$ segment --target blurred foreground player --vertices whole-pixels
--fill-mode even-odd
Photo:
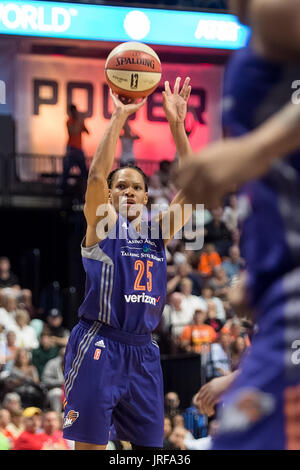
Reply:
[[[240,371],[231,385],[229,380],[223,388],[230,387],[222,399],[223,404],[218,409],[220,426],[213,445],[213,449],[300,449],[300,372],[298,362],[295,358],[294,341],[300,339],[300,226],[298,214],[300,199],[300,106],[294,95],[295,81],[300,77],[300,3],[296,0],[236,0],[231,2],[234,13],[238,13],[241,20],[250,24],[253,32],[250,45],[235,54],[228,67],[225,78],[223,112],[223,123],[226,136],[231,138],[207,148],[181,172],[180,183],[190,202],[202,202],[214,207],[223,196],[235,187],[242,187],[239,195],[243,220],[241,250],[247,266],[247,290],[258,331],[254,336],[250,351],[243,360]],[[217,395],[224,384],[219,382],[218,390],[209,390],[206,386],[205,393]],[[201,398],[209,405],[214,403],[206,395]]]
[[[167,281],[165,245],[185,223],[193,211],[183,211],[184,199],[180,191],[173,200],[169,210],[150,226],[148,220],[142,220],[143,210],[148,200],[146,177],[138,167],[123,167],[111,172],[117,143],[124,124],[128,117],[139,110],[146,102],[124,104],[119,98],[111,93],[114,105],[114,111],[108,127],[95,154],[89,174],[84,211],[87,223],[87,233],[82,245],[83,262],[86,273],[86,288],[85,299],[79,310],[80,321],[71,332],[65,357],[65,404],[64,437],[75,441],[75,450],[104,450],[107,446],[111,424],[116,432],[115,439],[131,442],[133,449],[153,448],[162,447],[164,434],[163,384],[158,345],[151,338],[151,333],[159,323],[165,302]],[[180,78],[176,78],[173,94],[167,81],[163,94],[164,108],[179,155],[184,156],[192,153],[184,128],[184,121],[191,89],[188,77],[180,90]],[[170,223],[165,224],[174,208],[178,215],[170,218]],[[152,232],[153,225],[157,230],[155,237]]]

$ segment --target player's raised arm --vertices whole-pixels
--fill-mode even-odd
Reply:
[[[189,158],[192,154],[192,150],[187,136],[184,124],[187,112],[187,104],[191,93],[190,78],[186,78],[180,90],[180,84],[181,78],[177,76],[175,83],[173,93],[167,80],[165,83],[165,91],[163,91],[163,106],[177,150],[179,161],[179,169],[186,158]],[[171,240],[175,233],[181,229],[188,220],[192,214],[192,208],[184,210],[184,205],[186,201],[182,191],[179,191],[174,198],[170,206],[169,210],[162,214],[160,221],[162,229],[162,234],[166,244]],[[168,233],[164,233],[166,227]]]
[[[109,189],[107,183],[107,178],[112,168],[114,160],[117,143],[122,129],[127,118],[132,114],[138,111],[145,103],[147,99],[144,99],[138,103],[131,103],[125,104],[115,95],[111,91],[111,95],[114,105],[114,109],[111,119],[107,128],[95,153],[89,172],[86,195],[85,199],[84,212],[87,223],[86,246],[91,246],[99,242],[96,230],[97,225],[101,218],[108,216],[108,226],[113,226],[116,220],[117,216],[113,206],[108,205],[109,199]],[[98,206],[107,204],[107,212],[102,217],[97,215]]]
[[[231,138],[211,144],[192,159],[187,160],[183,166],[178,176],[179,185],[183,190],[188,202],[193,203],[201,202],[211,208],[219,206],[223,197],[248,181],[262,177],[277,160],[283,159],[300,148],[300,105],[294,104],[287,104],[284,108],[256,129],[244,136],[237,138]]]

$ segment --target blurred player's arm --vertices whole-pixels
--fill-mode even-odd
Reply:
[[[114,105],[114,110],[109,124],[94,155],[89,172],[85,199],[84,212],[87,223],[86,244],[87,247],[92,246],[100,241],[96,233],[97,224],[106,217],[108,226],[106,232],[115,224],[117,217],[116,211],[111,204],[108,204],[109,200],[109,189],[107,183],[107,178],[113,166],[117,143],[126,119],[132,114],[138,111],[145,103],[145,99],[138,103],[133,103],[125,104],[120,101],[117,96],[110,92]],[[101,216],[97,215],[97,210],[101,204],[106,209]]]
[[[276,161],[284,158],[300,148],[300,105],[292,104],[287,104],[284,108],[255,130],[242,137],[222,140],[208,146],[196,156],[185,162],[178,175],[178,182],[184,193],[189,203],[195,204],[201,202],[209,208],[218,207],[223,197],[246,182],[264,175]]]
[[[295,59],[299,64],[300,44],[300,4],[299,0],[252,0],[249,4],[249,22],[253,32],[253,44],[262,54],[271,58],[288,59]]]
[[[227,390],[235,380],[239,372],[240,371],[235,371],[224,376],[215,378],[203,386],[195,396],[193,400],[193,404],[197,407],[200,413],[208,416],[212,416],[215,412],[214,407],[218,402],[220,398]]]
[[[190,78],[186,78],[180,90],[180,84],[181,78],[177,77],[175,82],[173,94],[168,81],[165,82],[165,89],[163,92],[163,106],[175,144],[178,155],[178,164],[180,169],[183,161],[191,156],[193,152],[185,129],[185,120],[187,112],[187,105],[191,93]],[[187,203],[186,199],[182,191],[179,191],[171,202],[169,210],[161,215],[160,223],[162,228],[162,234],[166,244],[172,239],[175,234],[182,228],[192,215],[192,207],[184,207]],[[166,227],[167,233],[164,233]]]

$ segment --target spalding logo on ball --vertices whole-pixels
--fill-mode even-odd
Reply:
[[[105,68],[105,74],[108,85],[114,92],[123,97],[127,98],[136,99],[148,96],[156,89],[159,84],[161,77],[161,63],[158,56],[151,47],[139,42],[127,42],[121,44],[112,50],[106,61]]]

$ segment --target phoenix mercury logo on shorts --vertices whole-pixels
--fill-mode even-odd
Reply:
[[[158,301],[159,303],[160,296],[157,298],[151,296],[144,293],[142,294],[137,294],[139,295],[134,294],[128,295],[125,294],[124,297],[127,303],[144,303],[153,305],[157,305]]]
[[[64,420],[63,428],[66,428],[71,426],[76,420],[79,416],[79,412],[73,411],[75,410],[70,410]]]

